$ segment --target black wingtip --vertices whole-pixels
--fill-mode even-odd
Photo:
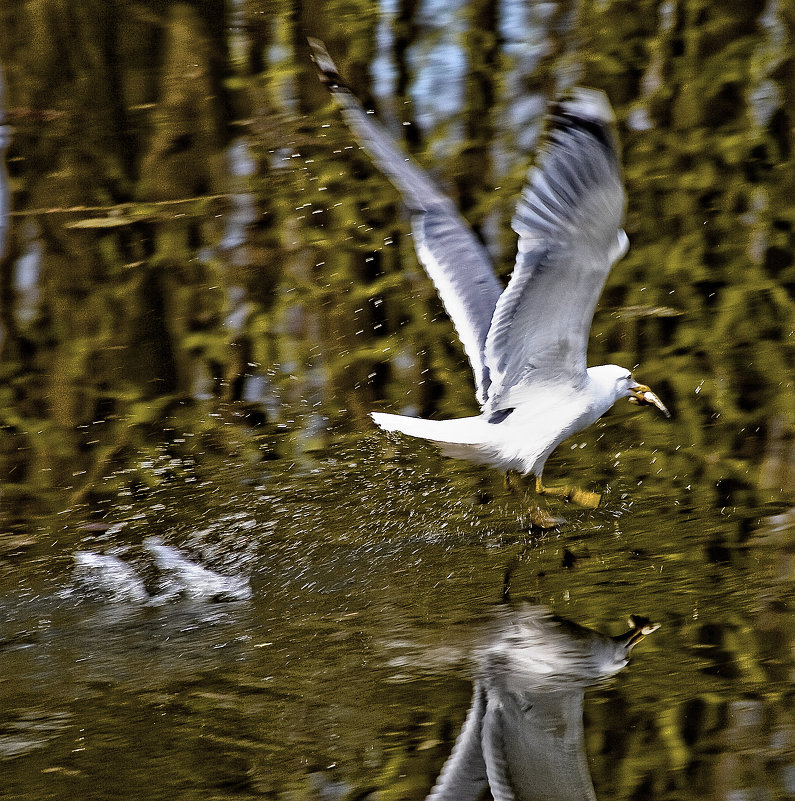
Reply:
[[[615,116],[607,96],[603,91],[582,87],[574,87],[558,100],[554,108],[565,115],[587,120],[600,124],[611,124],[615,122]]]
[[[573,128],[585,130],[605,147],[613,151],[616,146],[612,130],[615,120],[615,116],[607,96],[599,90],[576,87],[552,105],[550,119],[552,127],[548,137],[554,141],[556,131],[563,131]]]
[[[323,41],[314,37],[306,37],[311,51],[312,58],[318,70],[319,78],[321,81],[332,89],[339,87],[345,88],[346,86],[335,65]]]

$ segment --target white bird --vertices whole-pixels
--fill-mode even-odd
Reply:
[[[584,691],[609,679],[628,664],[632,648],[659,626],[646,618],[631,616],[626,634],[610,637],[556,616],[543,607],[526,605],[501,609],[490,641],[479,652],[472,704],[453,749],[426,801],[478,801],[487,789],[495,801],[597,801],[588,766],[583,727]]]
[[[432,179],[400,150],[384,127],[368,114],[344,83],[321,41],[310,40],[315,63],[360,145],[395,186],[410,211],[417,255],[437,290],[472,366],[480,415],[449,420],[431,420],[376,412],[371,415],[378,427],[435,442],[446,455],[536,477],[536,491],[577,499],[577,489],[544,487],[541,478],[547,458],[562,441],[592,424],[622,398],[655,406],[670,416],[660,399],[648,387],[637,382],[628,369],[612,364],[586,368],[588,337],[595,306],[612,265],[625,254],[629,242],[622,227],[625,199],[610,103],[601,91],[578,88],[554,106],[548,120],[548,133],[517,206],[512,226],[519,236],[515,268],[504,290],[484,246]]]

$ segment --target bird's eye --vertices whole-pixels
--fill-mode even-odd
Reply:
[[[625,380],[630,381],[632,380],[632,376],[631,374],[627,374],[625,377]]]

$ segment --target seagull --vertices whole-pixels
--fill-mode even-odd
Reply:
[[[471,364],[480,414],[457,419],[434,420],[377,412],[370,416],[381,429],[431,441],[447,456],[492,466],[510,475],[535,475],[537,492],[597,506],[601,496],[569,487],[546,487],[541,478],[548,457],[562,441],[591,425],[623,397],[639,405],[652,404],[670,417],[662,401],[649,387],[636,381],[630,370],[614,364],[586,367],[587,342],[595,306],[612,265],[626,253],[629,241],[622,227],[625,203],[617,141],[612,130],[615,120],[608,98],[600,91],[578,87],[552,107],[547,126],[548,132],[517,205],[512,225],[519,238],[514,271],[504,288],[484,246],[435,182],[398,147],[385,128],[367,113],[344,82],[322,42],[308,40],[321,78],[339,105],[346,122],[363,149],[398,190],[410,213],[417,256],[434,284]]]
[[[556,616],[544,607],[526,604],[516,608],[502,607],[489,642],[480,649],[472,703],[452,751],[426,801],[479,801],[487,787],[495,801],[596,801],[586,755],[583,724],[584,689],[604,682],[627,665],[633,647],[660,626],[641,616],[629,616],[629,631],[614,638]]]

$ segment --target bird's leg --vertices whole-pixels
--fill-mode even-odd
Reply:
[[[516,496],[522,501],[525,499],[525,491],[522,480],[522,476],[518,471],[510,469],[506,471],[504,478],[505,484],[505,488],[510,492]]]
[[[514,573],[519,565],[523,562],[528,555],[530,548],[529,543],[525,542],[519,552],[512,559],[504,573],[503,580],[502,602],[508,604],[511,600],[511,584]]]
[[[580,488],[567,486],[549,487],[544,485],[540,476],[536,476],[536,492],[540,495],[546,495],[561,498],[575,503],[586,508],[597,508],[601,500],[601,494]]]
[[[507,490],[516,497],[523,512],[528,515],[532,526],[543,529],[550,529],[565,523],[564,518],[554,516],[547,510],[535,504],[529,504],[521,474],[514,470],[507,470],[505,476],[505,485]]]

